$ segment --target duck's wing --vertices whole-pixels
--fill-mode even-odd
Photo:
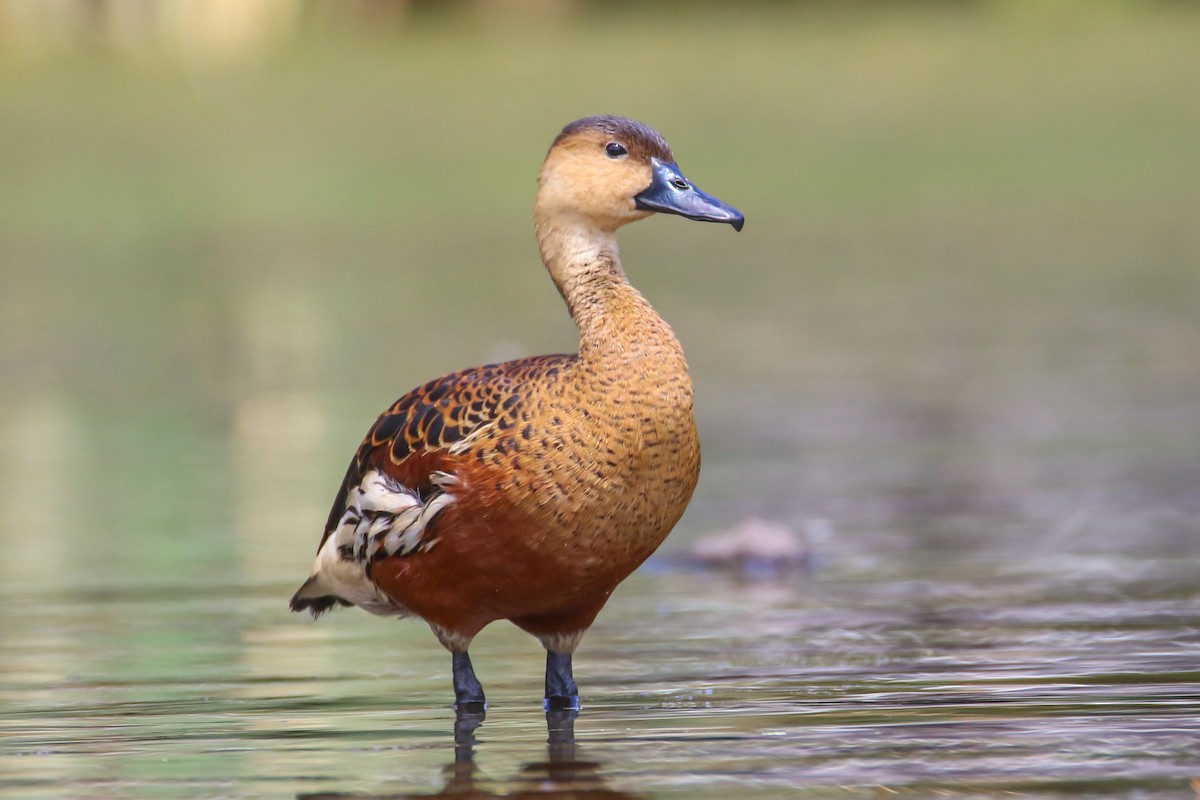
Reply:
[[[312,576],[291,601],[293,610],[311,609],[315,615],[337,603],[358,605],[377,613],[389,613],[385,600],[369,580],[370,564],[383,558],[408,555],[432,547],[437,538],[432,522],[454,499],[455,478],[449,464],[469,451],[471,442],[490,427],[510,428],[519,418],[522,390],[533,380],[552,379],[576,358],[570,354],[526,358],[459,371],[428,382],[400,398],[374,422],[350,463],[328,516]]]

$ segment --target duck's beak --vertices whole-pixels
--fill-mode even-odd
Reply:
[[[699,190],[688,181],[674,162],[666,162],[652,158],[653,176],[651,185],[633,198],[638,209],[677,214],[695,220],[728,223],[738,232],[744,225],[744,215],[735,208]]]

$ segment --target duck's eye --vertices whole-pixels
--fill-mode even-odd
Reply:
[[[609,157],[615,159],[627,155],[627,149],[621,144],[617,142],[610,142],[605,146],[606,153]]]

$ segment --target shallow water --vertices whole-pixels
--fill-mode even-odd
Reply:
[[[567,739],[562,718],[552,723],[559,743],[547,746],[547,722],[539,706],[541,660],[536,642],[499,625],[481,636],[472,653],[492,704],[473,738],[461,729],[456,747],[446,658],[425,628],[343,612],[310,625],[280,613],[289,586],[242,583],[181,589],[159,582],[89,592],[8,591],[4,592],[2,792],[13,797],[376,795],[414,797],[472,788],[481,797],[517,792],[567,796],[690,797],[919,794],[1123,797],[1155,792],[1187,798],[1187,781],[1200,774],[1200,607],[1196,561],[1096,557],[1054,567],[1020,560],[937,576],[832,569],[759,580],[648,570],[629,581],[593,630],[576,661],[584,705]]]

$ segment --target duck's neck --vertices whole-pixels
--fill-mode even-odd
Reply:
[[[603,230],[585,220],[565,220],[560,217],[548,218],[539,214],[536,218],[536,231],[542,258],[580,331],[580,356],[584,359],[665,357],[683,363],[682,349],[670,328],[644,298],[629,283],[620,263],[615,232]]]

